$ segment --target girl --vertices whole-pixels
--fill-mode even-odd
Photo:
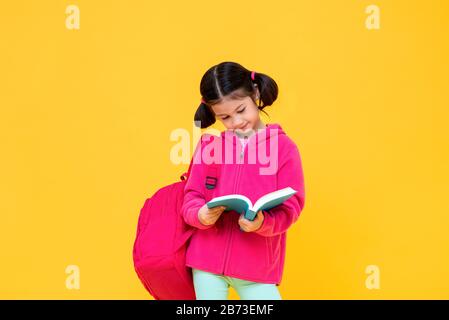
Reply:
[[[230,147],[222,153],[221,175],[213,193],[214,197],[230,194],[243,194],[253,202],[265,194],[289,186],[298,192],[280,205],[267,211],[259,211],[253,221],[246,220],[243,214],[229,211],[224,214],[224,207],[207,208],[205,193],[205,163],[192,163],[190,176],[186,183],[184,199],[181,212],[186,223],[197,228],[190,240],[186,254],[186,265],[192,268],[194,286],[197,299],[227,299],[230,285],[236,290],[241,299],[282,299],[277,287],[281,282],[285,257],[286,235],[287,230],[298,218],[304,206],[305,194],[302,168],[300,156],[297,146],[285,133],[279,124],[264,124],[260,118],[260,112],[276,100],[278,93],[277,84],[272,78],[264,74],[249,71],[238,63],[230,62],[223,62],[209,69],[202,78],[200,88],[202,96],[201,103],[195,115],[195,124],[207,128],[219,119],[226,128],[217,139],[222,149],[224,144]],[[265,148],[268,142],[270,146],[270,161],[274,162],[268,170],[262,160],[250,161],[250,153]],[[224,160],[227,151],[241,159],[241,163],[230,163]]]

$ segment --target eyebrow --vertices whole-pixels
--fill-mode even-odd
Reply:
[[[242,106],[243,104],[242,102],[242,104],[235,108],[234,110],[236,110]],[[216,114],[216,116],[220,116],[225,115],[227,114]]]

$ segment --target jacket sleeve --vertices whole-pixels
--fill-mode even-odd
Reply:
[[[185,185],[183,203],[181,209],[181,211],[184,221],[188,224],[199,229],[208,229],[214,226],[212,225],[203,225],[198,218],[198,210],[206,203],[205,198],[205,172],[203,164],[200,163],[201,151],[201,138],[193,155],[193,161],[190,174]]]
[[[254,232],[260,235],[268,237],[278,235],[284,233],[291,225],[297,221],[301,212],[304,207],[305,201],[304,174],[303,176],[302,165],[300,155],[296,144],[292,141],[283,154],[282,159],[285,161],[280,161],[280,165],[277,173],[278,189],[289,187],[299,191],[282,204],[267,211],[263,210],[264,216],[264,220],[260,228]]]

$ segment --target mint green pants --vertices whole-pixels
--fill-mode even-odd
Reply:
[[[248,281],[236,278],[221,275],[207,272],[198,269],[192,268],[194,287],[197,300],[228,300],[229,287],[232,286],[237,292],[241,300],[282,300],[278,289],[275,284],[268,284]]]

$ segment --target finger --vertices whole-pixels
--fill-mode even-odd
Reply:
[[[211,212],[209,216],[214,217],[214,218],[220,216],[222,212],[218,211],[213,211],[215,212]]]
[[[246,219],[243,218],[240,222],[239,224],[243,227],[248,227],[249,225]]]
[[[247,224],[251,222],[251,221],[246,218],[244,214],[242,216],[242,220]]]

